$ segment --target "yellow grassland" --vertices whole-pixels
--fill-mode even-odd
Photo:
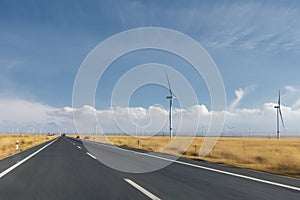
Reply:
[[[58,137],[58,135],[49,136],[45,134],[0,134],[0,159],[4,158],[11,155],[15,154],[30,148],[37,145]],[[16,141],[18,141],[19,145],[19,149],[16,149]]]

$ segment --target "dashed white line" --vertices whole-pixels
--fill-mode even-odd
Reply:
[[[151,199],[154,200],[160,200],[160,198],[151,193],[142,187],[131,180],[126,178],[124,178],[125,181],[141,192]]]
[[[81,149],[80,145],[79,147],[78,145],[77,148]]]
[[[112,146],[95,142],[90,142],[96,144],[97,144],[101,146],[105,146],[110,148],[117,149],[123,151],[131,152],[137,154],[150,157],[159,159],[184,165],[197,168],[215,172],[228,175],[245,179],[263,183],[280,187],[294,190],[299,191],[300,191],[300,187],[297,187],[289,185],[283,184],[276,182],[266,180],[253,177],[239,174],[221,170],[216,169],[199,165],[194,164],[176,160],[171,159],[158,156],[144,153],[133,151],[128,149],[124,149],[114,146]]]
[[[13,170],[17,167],[24,163],[25,161],[29,160],[29,159],[37,154],[52,144],[58,140],[58,138],[56,138],[56,139],[44,146],[35,152],[28,156],[22,160],[18,162],[14,165],[10,167],[4,171],[0,173],[0,178],[1,178]]]
[[[93,158],[93,159],[97,159],[97,158],[88,152],[86,154]]]

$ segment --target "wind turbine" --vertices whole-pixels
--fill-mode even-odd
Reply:
[[[285,128],[283,119],[282,114],[280,107],[281,106],[280,103],[280,90],[279,90],[278,105],[273,107],[277,109],[277,136],[278,140],[280,137],[280,133],[279,120],[279,114],[280,116],[283,128]]]
[[[169,134],[171,138],[173,137],[172,122],[172,106],[173,100],[175,97],[173,94],[170,83],[167,72],[166,74],[166,78],[168,83],[168,87],[169,89],[170,95],[165,98],[169,99],[170,103],[169,108]]]

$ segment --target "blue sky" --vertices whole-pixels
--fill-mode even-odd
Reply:
[[[300,58],[300,1],[168,1],[75,1],[45,1],[23,0],[16,1],[2,0],[0,4],[0,98],[5,99],[10,98],[36,102],[52,107],[59,108],[72,106],[72,92],[74,80],[81,63],[92,49],[102,41],[116,33],[134,28],[151,26],[169,28],[184,33],[199,42],[206,50],[217,65],[222,75],[226,90],[228,106],[237,99],[236,91],[240,89],[244,92],[242,100],[238,102],[238,107],[251,109],[261,107],[267,102],[276,102],[277,93],[280,88],[283,94],[283,104],[288,107],[295,105],[300,98],[298,90],[300,86]],[[200,103],[210,107],[210,99],[204,82],[199,76],[195,76],[193,70],[183,66],[183,63],[170,55],[155,51],[141,51],[120,59],[111,66],[104,78],[105,87],[98,88],[96,99],[96,109],[109,109],[111,90],[115,82],[119,77],[133,66],[149,62],[156,62],[171,65],[187,77],[196,91]],[[131,106],[140,106],[146,108],[155,103],[167,107],[168,103],[164,98],[168,91],[164,88],[156,86],[139,89],[132,98]]]

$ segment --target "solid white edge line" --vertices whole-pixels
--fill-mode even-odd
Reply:
[[[97,159],[97,158],[88,152],[86,154],[93,158],[93,159]]]
[[[79,147],[78,145],[77,148],[81,149],[80,145]]]
[[[7,169],[0,173],[0,178],[1,178],[19,166],[37,154],[52,144],[57,141],[59,137],[57,138],[51,142],[41,148],[25,158],[13,165]]]
[[[125,181],[141,192],[151,199],[154,200],[160,200],[160,198],[159,198],[142,187],[131,180],[127,178],[124,178]]]
[[[138,154],[155,158],[184,165],[188,166],[202,169],[215,172],[224,174],[237,177],[254,181],[277,186],[294,190],[299,191],[300,191],[300,188],[295,186],[292,186],[275,182],[252,177],[235,173],[225,171],[212,168],[185,162],[162,157],[157,156],[149,154],[138,152],[132,150],[119,148],[120,147],[112,146],[95,142],[89,141],[90,142],[103,146],[107,146],[107,147],[130,152]]]

